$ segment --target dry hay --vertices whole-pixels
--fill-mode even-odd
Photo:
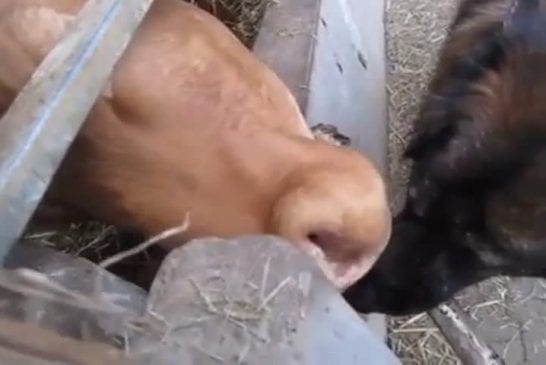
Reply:
[[[250,48],[253,44],[259,30],[262,18],[267,6],[275,2],[275,0],[184,0],[195,4],[208,11],[223,21],[246,46]]]
[[[54,248],[62,252],[87,259],[95,263],[99,263],[119,253],[130,249],[137,244],[142,243],[140,237],[133,237],[121,234],[112,226],[99,222],[84,222],[71,224],[69,228],[28,234],[23,237],[25,241],[48,247]],[[146,250],[119,262],[109,268],[111,272],[148,290],[153,277],[165,254],[161,248],[151,247]]]
[[[389,318],[389,341],[392,349],[400,358],[401,364],[421,365],[425,364],[444,365],[457,365],[461,363],[454,354],[451,348],[427,314],[423,313],[411,317],[393,318]]]
[[[117,250],[121,250],[120,243],[115,228],[99,222],[87,222],[85,223],[76,223],[72,224],[65,230],[55,230],[29,234],[23,237],[27,240],[30,240],[40,245],[55,248],[60,251],[69,254],[82,257],[95,256],[98,260],[102,260],[106,255],[104,251],[114,246]]]

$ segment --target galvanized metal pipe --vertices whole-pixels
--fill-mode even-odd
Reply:
[[[22,233],[45,192],[53,176],[105,83],[151,4],[153,0],[89,0],[76,17],[74,24],[39,66],[0,122],[0,258],[1,262]]]

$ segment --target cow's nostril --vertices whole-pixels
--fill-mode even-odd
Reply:
[[[310,232],[307,236],[307,240],[323,250],[324,252],[328,247],[328,240],[332,238],[328,236],[333,236],[332,234],[328,234],[323,232]]]
[[[311,233],[307,235],[307,239],[311,242],[315,244],[318,239],[318,235],[315,233]]]
[[[353,262],[361,258],[363,254],[367,251],[365,248],[371,246],[362,240],[357,240],[343,236],[328,230],[316,230],[308,233],[306,237],[307,241],[311,243],[322,250],[327,259],[337,262],[346,262],[344,263]]]
[[[351,250],[348,240],[331,231],[325,230],[320,230],[318,231],[312,231],[307,234],[307,240],[314,245],[322,250],[322,251],[328,259],[335,261],[342,261],[346,259],[346,254],[348,249]]]

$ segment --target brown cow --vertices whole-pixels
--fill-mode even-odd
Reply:
[[[207,13],[179,0],[156,0],[126,52],[114,70],[110,83],[96,103],[48,191],[46,202],[117,226],[137,229],[149,236],[180,224],[189,211],[191,224],[186,234],[162,245],[167,248],[194,237],[209,235],[228,237],[243,234],[266,233],[284,236],[315,257],[329,278],[340,287],[345,287],[367,272],[385,246],[390,232],[390,217],[382,178],[369,161],[355,151],[314,140],[291,94],[275,74],[259,61],[216,19]],[[0,0],[0,107],[5,110],[36,67],[60,36],[85,1],[79,0]]]
[[[346,296],[353,306],[362,312],[412,313],[430,309],[467,286],[494,275],[529,276],[546,276],[546,0],[463,0],[440,59],[437,72],[422,106],[416,127],[417,133],[406,153],[414,162],[405,209],[394,221],[391,242],[370,273],[347,291]]]

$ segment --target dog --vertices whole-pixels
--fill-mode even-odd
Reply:
[[[426,311],[451,298],[463,288],[495,275],[546,277],[546,134],[546,0],[463,0],[461,4],[441,53],[437,69],[416,121],[416,132],[404,155],[413,162],[405,206],[394,220],[390,243],[370,272],[344,293],[347,300],[358,311],[402,315]]]

